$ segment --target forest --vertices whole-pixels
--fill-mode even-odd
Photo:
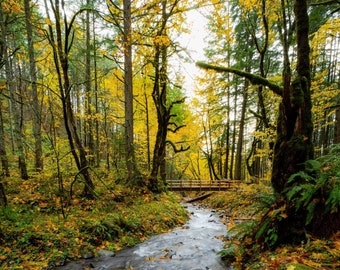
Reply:
[[[180,204],[182,194],[169,191],[168,180],[237,180],[240,184],[240,191],[221,192],[209,202],[215,207],[228,207],[243,198],[242,204],[248,205],[248,200],[261,201],[255,213],[248,213],[247,220],[234,228],[233,239],[221,253],[224,258],[232,257],[236,267],[257,259],[255,254],[264,254],[286,245],[298,245],[302,243],[319,243],[325,253],[317,259],[323,263],[306,269],[330,269],[339,267],[340,225],[340,2],[333,0],[193,0],[0,0],[0,13],[0,269],[41,269],[63,258],[76,260],[84,250],[93,251],[100,249],[117,250],[137,244],[152,235],[167,231],[187,220],[187,214]],[[196,59],[188,40],[191,34],[199,35],[206,45],[202,59]],[[207,22],[203,30],[192,34],[192,15]]]

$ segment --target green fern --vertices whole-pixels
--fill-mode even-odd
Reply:
[[[332,213],[340,211],[340,160],[339,156],[340,152],[340,145],[336,145],[331,148],[328,155],[325,155],[316,160],[309,160],[305,162],[305,170],[294,174],[289,178],[288,182],[291,186],[286,191],[287,199],[295,205],[296,212],[302,209],[306,210],[306,226],[312,222],[314,216],[314,212],[318,203],[325,202],[325,207],[324,209],[325,213]]]
[[[256,195],[256,197],[258,204],[258,208],[264,209],[268,209],[275,203],[276,199],[275,195],[272,193],[266,193],[262,192],[262,193]]]
[[[338,212],[339,211],[340,201],[340,182],[338,178],[336,186],[335,184],[334,187],[331,191],[330,190],[329,196],[326,201],[326,211],[332,213]]]
[[[218,255],[220,255],[222,259],[226,259],[235,258],[237,254],[237,248],[234,244],[230,243],[228,244],[230,245],[228,245],[222,250],[218,252]]]
[[[240,240],[251,234],[255,226],[256,222],[257,221],[251,220],[247,221],[245,221],[238,224],[232,228],[227,232],[227,238],[237,240],[235,239]]]

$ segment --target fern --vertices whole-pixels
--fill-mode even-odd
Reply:
[[[331,191],[330,191],[328,199],[326,201],[326,211],[332,213],[337,212],[339,211],[340,201],[340,183],[339,178],[337,182],[337,183]]]
[[[233,244],[231,243],[222,250],[218,252],[218,256],[219,254],[223,260],[224,259],[235,258],[237,253],[237,247]]]
[[[245,221],[238,224],[232,228],[228,231],[226,236],[231,239],[236,239],[240,240],[244,238],[248,235],[250,235],[254,228],[256,223],[254,220],[248,220],[250,221]]]
[[[263,193],[263,192],[261,193],[256,195],[256,198],[259,203],[259,208],[267,208],[267,209],[271,207],[275,202],[276,201],[276,197],[271,193]]]
[[[340,152],[340,145],[336,145],[330,149],[329,154],[321,157],[316,160],[309,160],[305,162],[305,170],[294,174],[289,178],[288,182],[291,186],[286,191],[286,198],[294,204],[296,211],[303,209],[306,209],[306,226],[312,222],[314,216],[314,212],[318,203],[324,203],[324,213],[331,213],[338,212],[340,208],[340,160],[339,156]]]

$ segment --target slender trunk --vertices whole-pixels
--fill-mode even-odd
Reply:
[[[5,68],[6,84],[10,97],[9,106],[10,104],[10,113],[13,117],[14,126],[11,130],[15,141],[17,146],[18,160],[19,169],[20,169],[21,178],[25,180],[29,178],[27,171],[26,161],[25,158],[23,137],[22,130],[22,113],[20,112],[19,99],[17,93],[18,90],[20,90],[20,86],[16,82],[13,75],[15,72],[13,69],[13,62],[9,58],[8,53],[6,48],[3,51],[3,56],[2,56]],[[1,35],[2,47],[7,48],[8,47],[7,40],[7,31],[3,13],[1,7],[0,11]]]
[[[0,206],[7,206],[7,197],[6,195],[4,186],[2,182],[2,176],[0,173]]]
[[[337,107],[335,111],[335,119],[334,136],[334,142],[332,143],[336,144],[340,143],[340,107]],[[338,85],[338,89],[340,89],[340,74],[339,72]],[[338,95],[337,100],[338,102],[335,104],[340,104],[340,95]]]
[[[71,48],[63,44],[70,44],[69,38],[72,30],[72,26],[68,25],[66,19],[64,19],[66,31],[63,41],[62,36],[62,32],[60,12],[60,5],[59,0],[55,0],[53,9],[55,17],[56,37],[56,41],[54,38],[54,34],[52,26],[48,26],[50,30],[49,34],[50,44],[53,50],[55,65],[58,76],[58,81],[62,105],[65,129],[66,130],[71,151],[77,166],[78,171],[84,178],[85,185],[82,194],[85,197],[90,198],[94,198],[94,186],[88,168],[88,163],[85,150],[79,136],[71,101],[71,85],[68,70],[69,72],[68,53]]]
[[[91,47],[90,43],[91,39],[90,28],[90,12],[88,9],[86,12],[86,38],[85,68],[85,85],[86,91],[85,89],[86,94],[85,101],[86,114],[84,126],[85,132],[85,145],[88,149],[87,157],[88,155],[88,161],[90,165],[94,165],[94,147],[93,130],[92,107],[92,100],[91,67]],[[87,6],[90,6],[90,0],[87,0]]]
[[[146,92],[144,92],[145,100],[145,107],[146,121],[145,126],[146,124],[146,131],[147,149],[147,165],[148,171],[150,171],[151,165],[151,153],[150,146],[151,148],[150,141],[150,134],[149,111],[148,98]]]
[[[93,26],[92,27],[94,32],[93,37],[93,47],[94,47],[93,51],[94,57],[93,56],[94,74],[94,82],[95,102],[95,111],[97,116],[99,114],[98,93],[98,81],[97,60],[97,49],[96,45],[95,20],[95,16],[93,16],[92,19]],[[100,152],[101,154],[100,148],[100,144],[99,125],[99,121],[97,117],[95,119],[95,133],[96,137],[95,146],[96,166],[96,167],[100,168],[100,161],[101,157]]]
[[[26,180],[30,177],[28,175],[24,147],[23,124],[22,104],[20,98],[20,94],[16,92],[19,91],[21,86],[20,81],[18,85],[14,80],[13,74],[15,73],[11,67],[8,60],[6,62],[6,73],[7,87],[10,93],[11,113],[13,117],[13,124],[14,122],[13,128],[14,128],[13,132],[17,148],[18,160],[18,164],[21,176],[22,179]]]
[[[5,143],[4,130],[4,126],[2,112],[2,101],[0,97],[0,153],[2,169],[5,175],[6,176],[10,176],[9,166],[6,149]]]
[[[35,57],[33,41],[32,18],[30,4],[30,0],[24,0],[25,12],[26,26],[28,46],[29,62],[29,67],[30,79],[32,94],[33,121],[33,133],[35,141],[35,167],[36,171],[40,171],[43,169],[42,146],[41,122],[41,118],[38,94],[37,83],[37,71]]]
[[[137,175],[137,167],[135,159],[134,148],[134,143],[133,108],[133,81],[132,58],[132,39],[131,16],[131,0],[123,0],[124,20],[124,34],[123,38],[124,56],[124,93],[125,99],[124,103],[125,107],[125,146],[126,164],[128,172],[128,180],[131,182]]]
[[[241,113],[241,117],[239,125],[239,132],[237,145],[236,150],[236,157],[235,172],[234,176],[236,180],[241,180],[243,179],[242,172],[242,160],[243,140],[244,134],[245,120],[247,105],[248,93],[249,81],[245,79],[243,94],[243,99]]]
[[[237,101],[238,95],[237,93],[238,89],[235,89],[234,106],[234,112],[233,110],[234,117],[233,126],[232,143],[231,152],[230,169],[230,176],[229,174],[230,179],[234,179],[234,164],[235,154],[236,136],[236,124],[237,106]]]

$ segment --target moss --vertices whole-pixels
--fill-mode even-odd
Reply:
[[[304,102],[305,97],[304,92],[305,80],[307,79],[299,77],[293,81],[291,85],[290,100],[292,107],[297,107],[301,106]]]

